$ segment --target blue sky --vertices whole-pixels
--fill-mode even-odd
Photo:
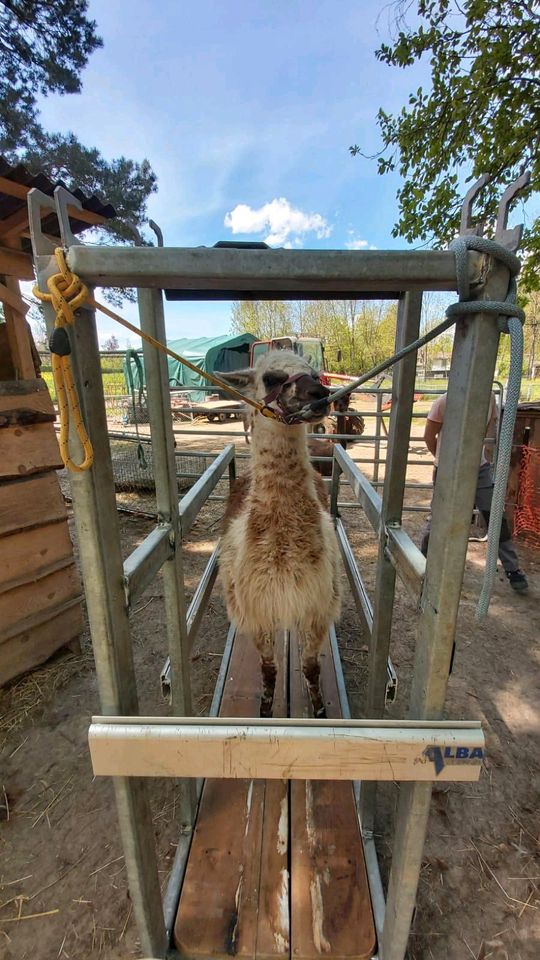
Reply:
[[[220,239],[268,239],[277,246],[341,248],[352,245],[385,248],[403,245],[390,237],[396,214],[397,176],[377,177],[375,161],[351,157],[347,146],[357,142],[368,154],[378,150],[377,108],[395,111],[405,104],[409,92],[427,79],[427,66],[400,71],[378,63],[373,51],[389,35],[387,0],[226,0],[177,0],[90,0],[90,11],[104,40],[104,48],[94,53],[83,75],[83,92],[77,96],[48,98],[42,102],[42,121],[48,130],[73,130],[84,143],[97,146],[108,159],[123,154],[137,160],[148,158],[158,176],[159,189],[149,202],[149,214],[162,227],[166,245],[211,245]],[[166,304],[168,337],[226,333],[230,323],[230,304]],[[116,330],[109,321],[100,323],[101,338]],[[133,319],[133,307],[125,311]]]

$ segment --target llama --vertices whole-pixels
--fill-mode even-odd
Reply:
[[[261,657],[262,685],[261,716],[271,716],[277,670],[274,655],[274,633],[280,629],[297,630],[302,644],[302,667],[316,717],[326,715],[320,687],[319,652],[332,622],[338,617],[340,608],[339,550],[332,520],[327,508],[323,481],[310,465],[305,423],[289,424],[268,418],[255,411],[253,416],[252,455],[249,473],[239,479],[231,494],[225,515],[220,557],[220,572],[229,618],[252,637]],[[258,360],[255,368],[220,375],[245,393],[283,413],[293,415],[311,401],[328,397],[329,393],[305,360],[290,351],[271,351]],[[324,409],[311,423],[321,420],[328,410]]]

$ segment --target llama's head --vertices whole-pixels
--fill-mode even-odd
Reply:
[[[320,421],[328,414],[330,399],[330,391],[320,383],[319,375],[312,369],[305,359],[288,350],[271,350],[259,358],[253,368],[225,373],[216,373],[220,378],[230,383],[247,396],[275,409],[277,413],[292,417],[313,401],[322,400],[329,401],[305,418],[311,423]]]

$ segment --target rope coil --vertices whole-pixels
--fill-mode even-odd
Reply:
[[[88,289],[79,277],[69,271],[62,251],[56,250],[56,257],[60,273],[53,274],[47,281],[48,293],[41,292],[36,285],[33,290],[34,295],[43,302],[51,303],[55,313],[55,328],[50,339],[50,346],[52,358],[52,370],[59,406],[60,428],[59,446],[64,465],[72,472],[81,473],[89,469],[94,461],[93,448],[86,430],[74,381],[71,360],[71,346],[66,328],[74,325],[76,312],[88,299]],[[75,463],[70,454],[69,437],[70,411],[73,418],[75,430],[83,449],[83,459],[81,463]]]

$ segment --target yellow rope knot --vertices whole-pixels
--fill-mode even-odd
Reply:
[[[59,445],[64,466],[73,472],[84,472],[93,465],[93,449],[84,424],[72,371],[69,340],[65,328],[74,324],[76,310],[88,300],[89,291],[77,275],[72,273],[67,266],[63,250],[57,247],[55,254],[59,269],[59,273],[52,275],[47,282],[49,293],[42,293],[36,285],[33,290],[34,295],[41,301],[51,303],[55,312],[55,329],[51,338],[52,370],[59,407],[60,425],[60,436]],[[70,412],[73,417],[75,429],[83,449],[84,459],[79,465],[71,459],[69,447],[69,432]],[[59,335],[60,330],[64,331],[64,336]]]

